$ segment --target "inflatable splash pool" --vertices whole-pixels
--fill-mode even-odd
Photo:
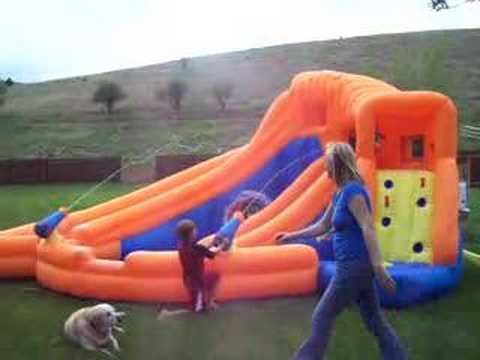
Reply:
[[[327,176],[322,155],[326,145],[331,142],[349,142],[355,145],[359,168],[373,198],[376,227],[384,259],[393,265],[388,268],[399,283],[399,290],[394,297],[381,297],[385,305],[404,306],[436,297],[447,292],[459,282],[461,274],[460,239],[458,225],[458,177],[456,165],[456,109],[448,97],[434,92],[403,92],[379,80],[352,74],[323,71],[298,74],[293,80],[291,86],[274,101],[248,144],[202,163],[132,193],[93,207],[68,214],[45,242],[38,240],[33,223],[0,232],[0,276],[4,278],[34,277],[45,287],[75,296],[128,301],[185,301],[188,297],[183,285],[174,236],[174,226],[179,219],[190,218],[196,222],[202,237],[209,236],[221,226],[225,208],[244,190],[263,191],[272,201],[266,208],[243,223],[236,237],[236,249],[208,262],[207,268],[222,275],[218,290],[218,300],[309,294],[322,289],[334,271],[334,257],[327,241],[319,244],[312,240],[293,245],[279,246],[274,244],[275,233],[299,229],[318,219],[336,189]]]

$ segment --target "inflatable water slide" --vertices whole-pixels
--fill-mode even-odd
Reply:
[[[178,220],[190,218],[198,225],[200,237],[209,236],[221,227],[225,208],[244,190],[256,190],[273,200],[268,206],[242,223],[235,237],[236,248],[207,262],[207,268],[221,275],[217,294],[219,300],[305,295],[323,290],[334,272],[335,262],[331,239],[319,241],[309,239],[293,244],[278,246],[274,240],[277,233],[301,228],[319,219],[336,189],[326,173],[323,155],[327,144],[334,142],[349,142],[355,146],[359,167],[373,200],[376,228],[384,258],[389,264],[388,270],[397,281],[398,289],[395,295],[380,294],[384,305],[403,306],[431,299],[448,292],[459,282],[462,273],[461,244],[457,217],[458,207],[456,154],[457,128],[456,109],[451,100],[442,94],[422,91],[401,91],[381,81],[364,76],[328,71],[301,73],[294,78],[290,86],[273,102],[249,143],[129,194],[90,208],[66,215],[47,241],[40,241],[31,224],[0,232],[0,278],[34,277],[44,287],[74,296],[107,300],[150,302],[182,302],[187,300],[187,293],[183,286],[174,230]]]

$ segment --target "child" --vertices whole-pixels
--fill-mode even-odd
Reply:
[[[197,228],[194,222],[190,220],[182,220],[177,224],[176,231],[178,242],[178,251],[183,273],[183,282],[190,295],[190,300],[191,310],[196,313],[203,312],[201,311],[215,309],[216,305],[213,298],[213,294],[218,281],[218,275],[213,273],[205,273],[204,264],[204,257],[202,253],[197,250],[194,246],[197,238]],[[166,309],[161,309],[159,313],[159,319],[188,312],[190,310],[184,310],[170,311]]]
[[[182,220],[177,224],[176,231],[178,242],[178,252],[183,271],[183,281],[190,294],[192,308],[194,312],[199,312],[203,310],[203,295],[202,291],[204,286],[204,257],[199,252],[195,250],[194,246],[197,236],[197,229],[195,224],[190,220]]]

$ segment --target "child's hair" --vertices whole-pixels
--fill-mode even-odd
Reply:
[[[176,234],[179,239],[184,240],[189,240],[190,237],[192,233],[196,230],[196,226],[194,222],[193,221],[188,219],[184,219],[177,223],[176,228]]]
[[[251,190],[245,190],[241,192],[225,211],[224,220],[225,221],[229,220],[235,212],[240,211],[247,218],[253,215],[269,205],[271,201],[268,196],[260,192],[255,191]]]

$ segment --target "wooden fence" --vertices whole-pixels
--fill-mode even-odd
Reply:
[[[0,184],[25,184],[48,183],[94,182],[101,181],[120,168],[122,162],[120,157],[101,157],[103,158],[41,159],[0,160]],[[120,174],[112,178],[112,181],[120,181]]]
[[[464,180],[473,187],[480,187],[480,151],[475,152],[466,152],[460,153],[457,160],[459,168],[459,174],[460,178]]]
[[[100,182],[122,167],[122,159],[118,157],[103,157],[101,158],[67,159],[44,159],[0,160],[0,184],[22,184]],[[161,179],[215,156],[211,154],[204,155],[162,155],[156,157],[154,166],[147,164],[126,169],[112,178],[113,182],[125,182],[146,183]],[[473,186],[480,186],[480,152],[460,153],[458,159],[460,178],[467,180]]]
[[[195,165],[212,157],[216,155],[208,154],[202,155],[165,155],[157,156],[155,162],[155,178],[158,180]]]

